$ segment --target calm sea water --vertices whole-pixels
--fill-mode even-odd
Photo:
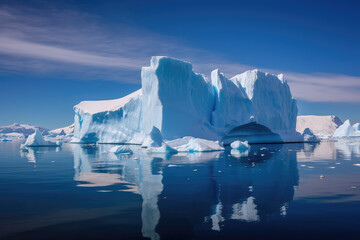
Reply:
[[[360,239],[360,143],[326,142],[317,145],[305,144],[281,144],[253,145],[250,152],[242,153],[233,151],[169,155],[149,155],[138,146],[132,146],[134,154],[116,156],[107,152],[112,145],[84,145],[64,144],[62,148],[34,148],[25,153],[19,152],[19,142],[0,142],[0,239],[7,239],[210,239]]]

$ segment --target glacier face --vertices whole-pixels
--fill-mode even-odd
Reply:
[[[296,100],[292,98],[290,89],[282,74],[277,76],[272,74],[262,72],[255,69],[256,70],[251,70],[235,76],[231,80],[239,86],[241,85],[244,89],[252,103],[251,108],[251,113],[254,121],[269,128],[273,132],[282,135],[292,134],[295,130],[296,126],[297,111],[298,112]]]
[[[163,57],[152,57],[150,67],[143,67],[141,75],[142,79],[144,132],[149,133],[154,126],[159,129],[164,139],[173,139],[188,136],[193,136],[213,139],[217,137],[212,129],[209,121],[211,116],[214,102],[214,91],[212,85],[201,75],[193,72],[191,64],[179,60]]]
[[[248,71],[229,79],[217,69],[211,72],[211,82],[203,75],[194,72],[190,63],[166,57],[152,57],[148,67],[143,67],[141,72],[142,88],[126,97],[114,100],[104,101],[84,101],[74,107],[75,115],[75,125],[73,142],[129,143],[143,144],[155,126],[159,130],[165,141],[191,136],[197,138],[213,140],[221,140],[233,130],[250,123],[254,126],[262,126],[275,135],[267,134],[267,142],[276,141],[299,141],[300,134],[295,131],[297,112],[296,100],[292,98],[289,86],[282,75],[274,75],[255,70]],[[249,142],[257,142],[256,137]],[[237,134],[244,134],[240,130]]]

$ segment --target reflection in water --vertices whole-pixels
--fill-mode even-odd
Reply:
[[[349,160],[354,157],[359,158],[360,156],[360,141],[355,141],[351,139],[345,140],[347,139],[342,139],[336,142],[324,142],[313,144],[305,143],[303,148],[297,152],[297,158],[298,162],[311,162],[315,161],[322,162],[327,162],[330,160],[342,159],[343,160]]]
[[[45,153],[53,151],[59,152],[62,150],[61,147],[29,147],[25,150],[27,151],[20,150],[20,156],[23,158],[27,158],[29,163],[33,163],[35,168],[36,166],[36,162],[40,160]]]
[[[341,154],[344,159],[349,160],[353,157],[360,157],[360,141],[356,141],[349,139],[351,140],[347,140],[343,139],[345,140],[339,140],[339,141],[335,143],[336,148],[339,154]]]
[[[233,214],[231,215],[231,219],[239,220],[243,220],[249,222],[254,222],[259,221],[259,218],[258,213],[256,208],[257,208],[256,204],[254,202],[255,198],[253,197],[248,197],[247,200],[241,203],[237,203],[232,206],[233,208]]]
[[[353,164],[359,164],[359,143],[347,142],[323,142],[319,144],[281,144],[253,145],[249,151],[243,152],[228,150],[221,152],[167,154],[149,154],[139,146],[130,146],[133,155],[122,154],[114,155],[108,151],[113,145],[65,145],[61,153],[55,153],[55,148],[29,148],[29,152],[20,155],[38,166],[33,176],[29,177],[39,183],[37,176],[51,169],[60,173],[48,182],[49,173],[43,185],[49,184],[50,193],[55,194],[53,200],[56,206],[63,204],[59,209],[60,213],[70,201],[56,202],[55,198],[67,189],[73,189],[74,193],[89,196],[83,192],[92,194],[92,200],[86,203],[82,200],[80,209],[88,212],[93,208],[92,201],[96,202],[101,208],[94,208],[94,217],[84,215],[84,219],[90,219],[106,226],[110,220],[118,223],[130,221],[128,213],[119,210],[126,204],[133,203],[124,208],[138,218],[133,225],[136,232],[149,239],[216,239],[240,232],[246,237],[259,231],[265,236],[267,232],[274,233],[272,229],[280,223],[285,225],[283,232],[305,223],[308,228],[321,226],[324,216],[331,216],[324,209],[334,209],[320,204],[329,203],[342,203],[341,207],[334,208],[339,216],[349,216],[343,210],[344,204],[352,204],[359,201],[358,168]],[[52,159],[69,159],[69,146],[73,155],[73,166],[58,160],[56,169],[48,167],[52,164],[41,164],[51,153]],[[53,192],[54,186],[59,186],[58,179],[67,184],[60,192]],[[61,214],[55,212],[51,217],[58,226],[61,221]],[[308,219],[315,217],[317,224],[308,223]],[[126,232],[128,228],[124,227],[113,231]],[[331,218],[325,219],[323,232]],[[112,199],[111,208],[106,208],[107,203]],[[37,195],[45,192],[40,187]],[[300,185],[299,178],[298,161],[301,175]],[[137,201],[141,198],[134,194],[138,194],[142,199],[142,205]],[[71,212],[78,209],[77,202]],[[73,220],[73,213],[67,219]],[[63,174],[65,167],[70,170]],[[103,221],[99,216],[107,216]],[[351,158],[351,161],[338,161]],[[347,224],[352,222],[349,217]],[[85,227],[89,222],[83,222]]]
[[[81,182],[76,186],[83,187],[98,187],[101,192],[106,191],[107,186],[119,184],[119,190],[127,186],[142,196],[142,236],[152,239],[160,239],[159,232],[165,239],[171,228],[167,225],[169,222],[194,221],[193,224],[211,224],[211,229],[215,231],[221,231],[223,226],[228,220],[233,221],[256,222],[265,219],[271,215],[284,215],[286,211],[285,205],[292,200],[294,193],[294,188],[298,183],[298,175],[295,150],[291,152],[288,145],[270,145],[266,147],[254,146],[245,153],[232,151],[228,152],[193,153],[169,155],[159,154],[148,154],[138,146],[131,146],[134,153],[132,156],[110,154],[108,145],[89,146],[85,145],[73,145],[75,175],[74,180]],[[195,212],[193,206],[197,207]]]
[[[94,146],[80,145],[73,145],[75,176],[74,180],[87,183],[76,185],[80,187],[104,187],[116,184],[123,184],[127,189],[123,190],[119,188],[119,191],[129,191],[140,194],[143,200],[142,207],[142,232],[143,236],[152,239],[159,239],[159,235],[154,231],[160,219],[160,214],[158,206],[158,197],[161,193],[163,189],[162,176],[159,172],[154,172],[152,164],[153,160],[147,158],[144,151],[141,149],[134,147],[133,152],[136,153],[136,161],[135,157],[123,154],[117,156],[108,152],[111,146],[105,145]],[[117,166],[114,171],[113,165]],[[104,192],[108,190],[98,190]]]

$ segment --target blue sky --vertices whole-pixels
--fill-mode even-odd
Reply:
[[[343,120],[349,118],[353,122],[360,122],[360,22],[358,18],[360,4],[355,1],[190,1],[64,1],[0,1],[0,126],[18,122],[53,128],[69,125],[73,120],[73,106],[83,100],[98,100],[118,98],[140,88],[140,66],[147,66],[151,55],[165,55],[193,62],[194,69],[208,76],[212,69],[218,68],[229,77],[249,69],[257,68],[273,73],[283,73],[288,81],[294,97],[298,100],[299,114],[337,115]]]

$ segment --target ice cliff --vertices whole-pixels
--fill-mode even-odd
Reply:
[[[227,141],[240,140],[252,131],[257,132],[259,138],[255,137],[248,142],[299,141],[302,136],[295,131],[296,125],[297,109],[296,100],[292,98],[290,89],[282,75],[274,75],[256,70],[248,71],[229,79],[218,70],[212,71],[210,81],[203,75],[194,72],[190,63],[166,57],[151,57],[150,66],[142,68],[141,75],[142,88],[135,92],[120,99],[104,101],[84,101],[74,107],[75,115],[74,142],[129,143],[143,144],[154,127],[159,129],[164,140],[172,140],[189,136],[212,140],[218,140],[226,142],[226,137],[231,136]]]
[[[339,117],[333,115],[325,116],[307,115],[303,115],[305,116],[298,116],[297,119],[296,130],[301,133],[303,133],[306,128],[307,128],[311,129],[316,136],[322,139],[327,139],[331,138],[338,127],[344,123],[338,118]]]

